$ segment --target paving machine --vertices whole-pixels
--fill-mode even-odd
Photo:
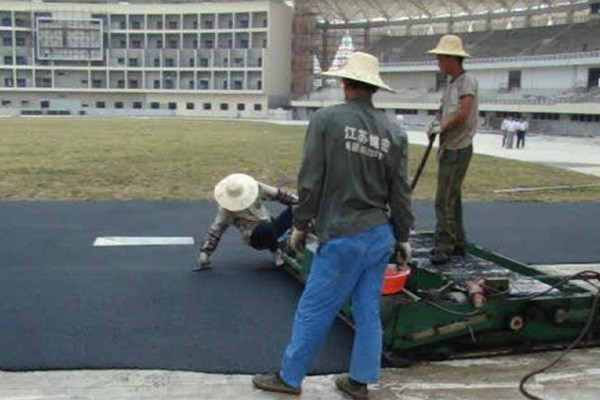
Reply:
[[[600,314],[598,310],[598,274],[585,272],[568,277],[553,276],[470,243],[465,256],[453,257],[450,263],[434,267],[429,261],[429,253],[433,246],[433,235],[429,233],[415,233],[410,239],[413,250],[413,259],[406,284],[392,293],[382,295],[381,311],[384,333],[383,341],[385,358],[391,366],[405,366],[416,360],[432,360],[533,351],[566,347],[579,338],[578,346],[596,345],[600,343]],[[303,282],[310,272],[312,259],[318,245],[309,241],[302,254],[298,255],[283,246],[287,270]],[[352,327],[351,308],[348,302],[339,316]]]

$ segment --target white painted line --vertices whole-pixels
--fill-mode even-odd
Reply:
[[[96,247],[119,246],[151,246],[174,245],[194,245],[194,237],[138,237],[116,236],[110,237],[97,237],[92,245]]]

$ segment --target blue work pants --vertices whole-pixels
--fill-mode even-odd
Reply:
[[[354,380],[365,383],[373,383],[379,379],[380,371],[382,343],[382,331],[380,315],[380,298],[384,271],[391,253],[394,240],[390,224],[386,223],[357,233],[333,239],[321,244],[312,261],[311,271],[297,309],[294,321],[292,336],[282,358],[280,374],[284,381],[294,387],[299,387],[307,372],[310,364],[329,330],[336,315],[346,301],[350,296],[352,303],[352,311],[355,324],[355,332],[350,365],[350,375]]]

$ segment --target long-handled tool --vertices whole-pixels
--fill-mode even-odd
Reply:
[[[421,160],[418,168],[412,181],[411,186],[412,191],[416,186],[428,159],[436,137],[435,133],[431,135],[429,135],[429,142],[424,154]]]

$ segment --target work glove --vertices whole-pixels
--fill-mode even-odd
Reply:
[[[441,131],[440,124],[439,120],[435,119],[429,125],[426,132],[427,136],[430,138],[433,136],[441,134]]]
[[[396,252],[396,261],[399,266],[403,266],[411,261],[411,257],[412,251],[411,246],[409,242],[396,242],[395,248]]]
[[[306,238],[307,234],[306,231],[300,230],[296,228],[292,228],[292,231],[289,240],[289,247],[297,253],[295,254],[300,254],[303,250],[306,244]]]
[[[201,252],[197,259],[196,264],[192,270],[197,271],[211,268],[210,264],[211,264],[210,258],[209,254],[205,252]]]

